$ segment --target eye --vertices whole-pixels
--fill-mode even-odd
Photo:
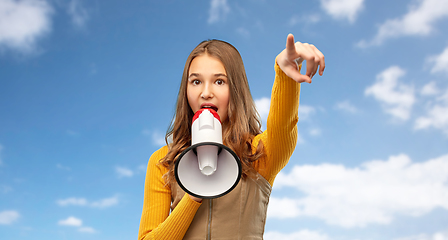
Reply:
[[[190,83],[194,85],[198,85],[202,82],[201,81],[197,79],[194,79],[189,82],[192,82]]]
[[[214,82],[218,85],[224,85],[225,83],[225,81],[221,79],[218,79]]]

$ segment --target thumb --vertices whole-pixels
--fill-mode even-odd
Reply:
[[[295,81],[299,83],[305,82],[310,83],[312,82],[311,78],[309,76],[300,74],[300,72],[295,69],[290,69],[286,70],[285,74],[291,78]]]

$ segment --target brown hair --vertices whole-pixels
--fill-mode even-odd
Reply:
[[[168,138],[172,135],[172,143],[169,144],[169,152],[160,162],[170,170],[164,176],[165,182],[169,184],[175,181],[174,174],[174,164],[178,155],[191,145],[191,124],[194,113],[189,105],[187,98],[187,91],[188,73],[192,60],[196,57],[206,54],[220,60],[224,66],[229,80],[230,101],[229,101],[227,125],[223,133],[223,143],[235,152],[241,160],[243,171],[243,178],[249,176],[253,177],[255,172],[251,163],[257,160],[264,154],[262,141],[260,141],[254,154],[252,150],[252,141],[254,136],[261,133],[261,122],[252,97],[250,91],[243,62],[239,53],[235,47],[228,43],[220,40],[208,40],[202,42],[192,51],[187,59],[184,69],[176,106],[176,111],[171,124],[166,134],[165,139],[168,145]]]

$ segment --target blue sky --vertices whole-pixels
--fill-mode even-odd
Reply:
[[[149,156],[163,145],[163,137],[171,119],[184,63],[190,51],[202,40],[215,38],[228,41],[238,48],[244,60],[252,94],[265,123],[274,75],[274,58],[284,47],[287,34],[293,33],[297,41],[313,43],[325,54],[327,67],[323,77],[315,77],[312,84],[303,84],[299,112],[299,141],[288,165],[277,177],[269,206],[265,239],[308,240],[439,240],[448,238],[448,34],[448,2],[444,0],[407,0],[385,1],[357,0],[270,1],[264,0],[158,1],[0,0],[0,239],[136,239],[141,214],[146,166]]]

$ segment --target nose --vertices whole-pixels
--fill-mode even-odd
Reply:
[[[205,85],[204,83],[204,87],[203,90],[201,94],[201,97],[204,99],[208,99],[213,97],[212,85],[211,87],[210,84],[206,83]]]

